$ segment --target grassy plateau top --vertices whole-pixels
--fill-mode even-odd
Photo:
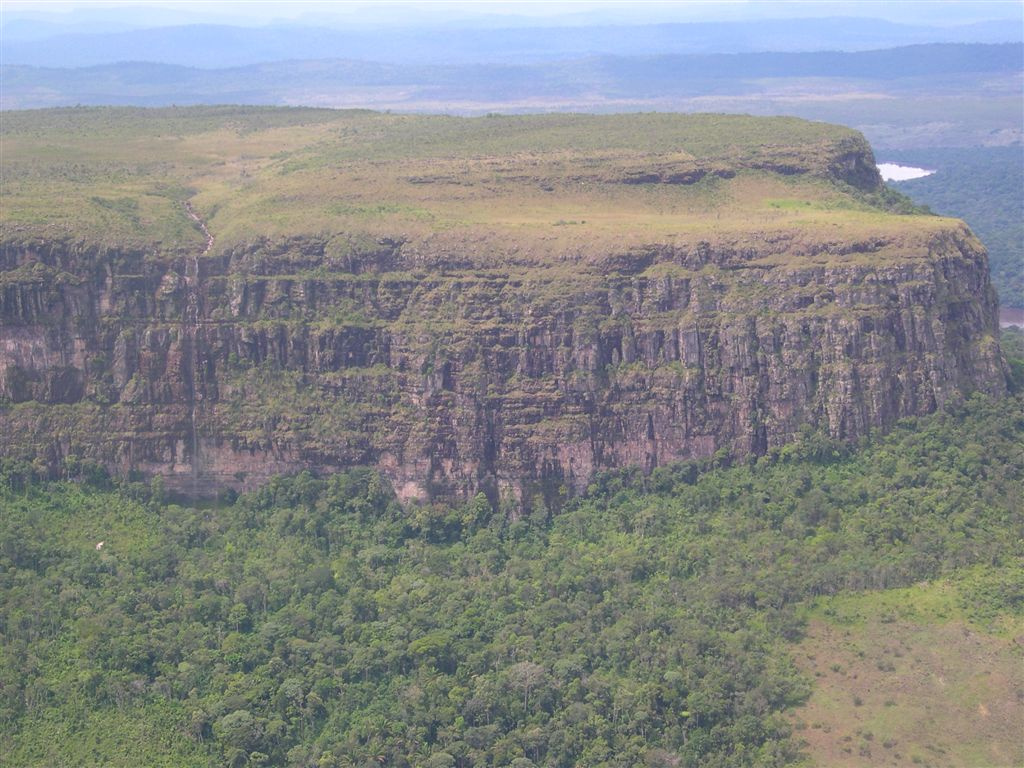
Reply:
[[[711,114],[549,115],[466,118],[307,109],[206,107],[157,109],[75,108],[5,113],[0,134],[3,173],[0,241],[7,245],[58,241],[144,250],[155,258],[202,250],[204,238],[183,206],[188,200],[216,239],[211,255],[264,238],[355,236],[370,243],[387,237],[424,252],[479,252],[483,261],[579,261],[653,244],[687,246],[702,242],[740,247],[781,239],[789,256],[801,253],[800,243],[849,242],[872,238],[901,250],[951,223],[935,216],[893,215],[893,199],[883,187],[866,140],[850,128],[795,119]]]

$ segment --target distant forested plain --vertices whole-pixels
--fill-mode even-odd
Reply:
[[[877,703],[841,693],[849,717],[826,736],[845,763],[871,766],[878,760],[924,764],[1019,764],[1024,758],[1018,734],[1024,686],[1015,638],[1024,630],[1024,420],[1022,338],[1006,334],[1014,395],[998,402],[976,397],[851,449],[809,432],[800,442],[743,465],[692,463],[605,475],[558,513],[519,517],[480,498],[461,506],[399,506],[386,483],[370,470],[280,478],[255,493],[198,506],[167,500],[159,482],[112,482],[94,465],[70,461],[60,482],[46,482],[27,464],[5,463],[0,481],[0,746],[11,766],[573,766],[769,766],[821,760],[812,750],[828,716],[811,695],[822,674],[837,677],[842,692],[844,664],[862,663],[878,674],[917,675],[939,637],[963,637],[990,647],[988,681],[929,689],[928,723],[898,694]],[[894,636],[913,630],[916,648],[857,645],[870,622]],[[808,620],[846,639],[807,651]],[[861,647],[850,663],[840,652]],[[809,658],[825,672],[807,673]]]

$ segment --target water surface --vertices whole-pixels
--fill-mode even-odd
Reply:
[[[884,181],[904,181],[928,176],[933,174],[935,171],[909,166],[904,166],[892,163],[879,163],[877,167]]]

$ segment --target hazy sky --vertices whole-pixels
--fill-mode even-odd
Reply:
[[[232,0],[155,0],[151,2],[104,0],[3,0],[0,13],[8,19],[28,16],[61,22],[87,16],[120,17],[126,22],[159,25],[203,21],[223,23],[262,24],[275,20],[344,24],[377,23],[465,22],[498,25],[502,23],[591,23],[604,21],[637,23],[671,21],[745,20],[761,18],[811,16],[868,16],[909,23],[956,24],[999,18],[1019,20],[1024,8],[1021,0],[947,1],[935,0],[868,0],[820,2],[816,0],[743,0],[652,2],[607,2],[559,0],[478,0],[474,2],[401,1],[353,2],[303,0],[298,2]]]

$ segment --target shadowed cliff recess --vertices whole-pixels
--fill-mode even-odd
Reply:
[[[984,247],[961,222],[924,214],[883,185],[864,137],[844,127],[784,118],[668,114],[451,118],[305,109],[199,108],[195,109],[69,109],[4,114],[5,182],[0,249],[0,423],[2,455],[39,460],[56,469],[70,455],[100,462],[119,474],[161,475],[169,489],[198,496],[257,486],[275,472],[374,465],[393,483],[401,500],[512,496],[522,507],[556,506],[601,470],[711,457],[762,455],[789,443],[808,428],[850,441],[959,401],[972,392],[1003,395],[1007,382]]]

